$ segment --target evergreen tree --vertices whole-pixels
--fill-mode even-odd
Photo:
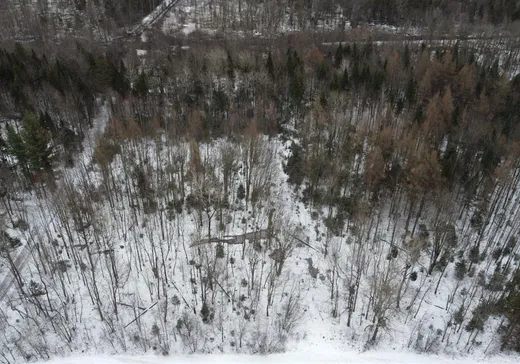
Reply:
[[[57,58],[53,66],[50,71],[48,78],[51,85],[63,95],[65,94],[64,82],[63,78],[64,74],[62,66],[59,60]]]
[[[502,297],[499,301],[497,306],[499,313],[503,314],[508,318],[509,322],[502,337],[502,349],[511,349],[520,352],[520,269],[517,268],[509,282],[506,285],[506,289]]]
[[[339,91],[340,89],[340,81],[338,75],[335,73],[334,73],[331,85],[331,90],[334,91]]]
[[[343,59],[343,48],[341,43],[340,43],[336,51],[334,59],[334,64],[336,68],[339,68],[341,66]]]
[[[352,67],[351,76],[352,83],[354,87],[357,87],[359,83],[361,80],[361,74],[359,69],[359,65],[357,61],[355,61]]]
[[[455,275],[456,279],[461,280],[463,279],[467,270],[466,262],[463,258],[462,260],[456,263],[455,266]]]
[[[21,131],[17,132],[11,125],[7,125],[7,149],[9,153],[17,159],[18,164],[27,175],[30,172],[38,172],[42,170],[50,170],[51,166],[51,158],[53,151],[51,144],[51,133],[42,126],[38,117],[32,113],[26,112],[23,119]]]
[[[51,166],[51,158],[53,151],[51,144],[51,133],[40,124],[40,120],[32,113],[26,112],[24,116],[22,129],[20,133],[27,158],[27,160],[32,171],[36,172],[42,170],[49,170]]]
[[[406,69],[408,69],[410,66],[411,59],[410,54],[410,52],[408,44],[406,44],[405,47],[403,57],[403,64]]]
[[[267,70],[269,75],[274,79],[275,74],[274,73],[274,66],[272,58],[271,52],[269,51],[267,60],[266,65]]]
[[[299,186],[303,181],[305,177],[305,169],[304,152],[298,144],[294,143],[291,146],[291,154],[284,169],[285,172],[288,176],[288,182]]]
[[[348,90],[350,86],[350,80],[348,71],[345,67],[345,69],[342,75],[340,83],[340,86],[342,90]]]
[[[239,200],[243,200],[246,196],[245,195],[245,189],[243,184],[241,183],[240,183],[237,190],[237,197]]]
[[[359,62],[359,49],[357,45],[357,43],[354,43],[351,50],[351,55],[353,60],[357,62],[358,60]]]
[[[457,161],[457,152],[456,147],[452,141],[451,143],[451,138],[449,138],[447,147],[445,152],[441,161],[442,167],[442,172],[443,176],[447,182],[449,187],[451,188],[455,182],[456,171]]]
[[[416,89],[415,80],[411,77],[410,77],[407,83],[405,95],[405,97],[409,105],[413,105],[415,103],[416,97]]]
[[[7,137],[7,152],[11,155],[15,157],[20,165],[25,167],[27,160],[26,151],[23,140],[18,132],[14,128],[11,124],[8,124],[6,129]]]
[[[52,119],[48,113],[47,111],[44,113],[40,113],[39,118],[39,122],[41,126],[52,133],[56,132],[56,128]]]
[[[323,60],[323,61],[319,63],[317,70],[317,78],[322,81],[326,79],[327,79],[329,73],[329,69],[327,64],[325,60]]]
[[[25,62],[28,58],[28,54],[24,47],[19,43],[15,43],[15,51],[14,53],[17,57],[19,59],[23,62]]]
[[[235,68],[233,59],[228,49],[227,54],[227,63],[226,72],[228,76],[228,77],[234,84],[235,76]]]
[[[304,69],[302,60],[299,57],[296,51],[289,49],[286,66],[289,77],[289,95],[294,106],[298,107],[302,103],[305,92],[304,76]]]
[[[343,48],[343,52],[344,56],[348,56],[347,57],[351,55],[352,54],[352,50],[350,44],[346,44]]]
[[[113,67],[112,83],[112,87],[115,91],[119,93],[120,96],[125,97],[130,89],[129,82],[126,73],[126,67],[121,59],[119,70],[115,67]]]
[[[139,75],[137,80],[134,86],[133,92],[135,96],[143,97],[147,95],[149,90],[148,85],[147,78],[145,72],[141,72]]]

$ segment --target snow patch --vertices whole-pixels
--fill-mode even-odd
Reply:
[[[263,356],[243,355],[202,355],[162,357],[154,356],[97,356],[73,357],[48,361],[44,364],[150,364],[221,364],[286,364],[299,363],[303,364],[326,363],[371,364],[471,364],[488,361],[484,358],[470,359],[451,358],[444,356],[428,356],[411,353],[395,352],[363,352],[365,353],[331,351],[325,347],[320,351],[303,351]],[[493,364],[510,364],[517,363],[517,358],[509,357],[494,357]]]
[[[182,33],[186,35],[188,35],[196,31],[197,30],[197,26],[195,23],[191,22],[184,24],[183,30],[182,28]]]

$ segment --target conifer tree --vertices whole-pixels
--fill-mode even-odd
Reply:
[[[287,60],[287,70],[289,77],[289,95],[294,106],[298,107],[302,101],[304,96],[305,91],[304,76],[304,70],[302,61],[295,50],[289,50]]]
[[[334,59],[334,64],[336,68],[339,68],[341,66],[343,59],[343,48],[341,43],[340,43],[336,51]]]
[[[235,76],[235,68],[233,59],[228,49],[227,54],[227,63],[226,72],[228,76],[228,77],[234,84]]]
[[[119,71],[115,66],[113,70],[112,83],[112,87],[115,91],[119,93],[120,96],[125,97],[127,94],[130,88],[126,72],[126,68],[122,60],[120,61]]]
[[[342,75],[340,83],[340,86],[342,90],[348,90],[350,86],[350,80],[348,71],[345,67],[345,69]]]
[[[11,125],[7,125],[7,149],[9,153],[16,158],[19,165],[26,175],[30,172],[38,172],[42,170],[50,170],[51,166],[51,157],[53,153],[53,149],[51,143],[51,133],[42,126],[38,117],[30,112],[26,112],[23,119],[21,131],[17,132]]]
[[[26,151],[23,140],[18,132],[14,128],[11,124],[8,124],[6,129],[7,135],[7,150],[10,155],[14,156],[17,160],[19,165],[23,168],[27,166],[27,160]]]
[[[340,85],[340,80],[337,74],[335,72],[333,75],[331,86],[331,90],[334,91],[339,91],[341,86]]]
[[[402,58],[404,67],[407,69],[410,67],[411,59],[410,52],[408,44],[405,45],[404,53]]]
[[[272,58],[272,55],[270,51],[269,50],[268,57],[266,63],[266,67],[269,74],[272,79],[274,79],[275,74],[274,73],[274,66]]]
[[[146,74],[142,71],[139,75],[134,87],[133,91],[135,96],[143,97],[147,95],[148,91],[148,84]]]
[[[36,172],[44,169],[47,170],[51,167],[51,157],[53,152],[51,144],[51,136],[48,130],[45,129],[40,123],[39,119],[32,113],[26,111],[23,121],[23,127],[20,134],[25,148],[28,163],[32,171]]]

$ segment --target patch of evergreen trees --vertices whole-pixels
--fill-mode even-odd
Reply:
[[[39,118],[31,112],[26,112],[24,116],[20,130],[18,131],[10,124],[7,125],[7,151],[17,159],[17,163],[25,175],[29,176],[44,171],[48,172],[52,170],[52,161],[53,149],[51,137],[51,133],[45,127],[42,123],[45,119]]]

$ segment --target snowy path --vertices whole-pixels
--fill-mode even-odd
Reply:
[[[148,15],[139,22],[130,32],[135,35],[142,32],[146,28],[150,27],[161,18],[171,10],[180,0],[165,0],[160,4]]]
[[[214,363],[219,364],[277,364],[302,363],[306,364],[317,363],[373,364],[473,364],[478,363],[507,364],[518,363],[518,358],[510,357],[476,358],[460,358],[456,359],[440,356],[432,356],[409,353],[387,352],[367,352],[363,353],[330,351],[326,348],[321,352],[292,352],[265,356],[237,355],[204,355],[160,357],[156,356],[93,356],[73,357],[54,360],[44,363],[51,364],[169,364],[210,364]]]

